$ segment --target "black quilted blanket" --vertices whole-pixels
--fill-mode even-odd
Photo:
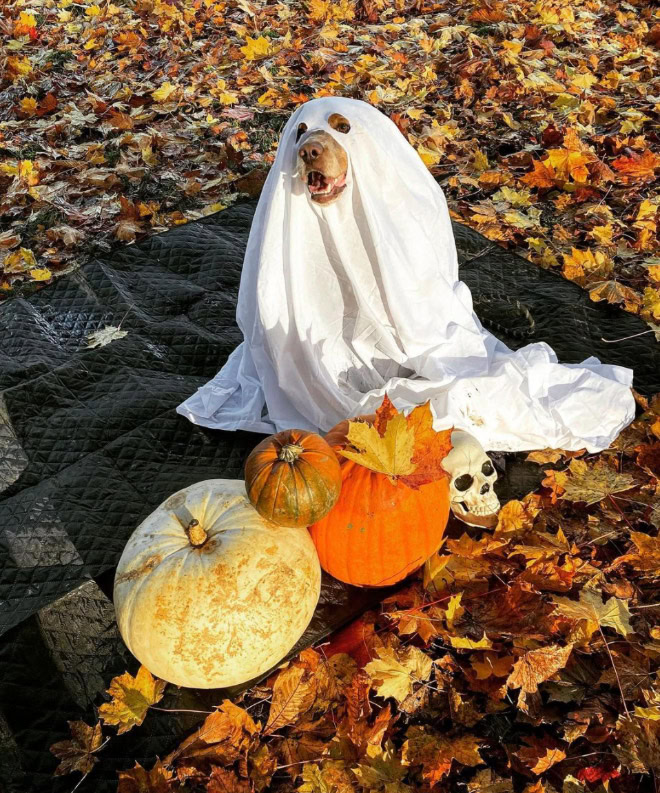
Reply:
[[[242,336],[233,320],[242,259],[255,203],[249,202],[125,248],[108,261],[95,261],[57,281],[28,300],[15,299],[0,306],[0,676],[0,791],[67,791],[78,778],[52,780],[56,760],[48,751],[49,744],[67,737],[67,720],[86,718],[90,724],[111,676],[137,667],[118,637],[111,599],[113,571],[125,543],[136,525],[170,493],[198,480],[217,477],[240,478],[245,457],[262,436],[241,432],[216,432],[194,426],[175,413],[175,406],[215,374]],[[580,288],[505,251],[468,229],[456,226],[455,233],[462,262],[461,277],[470,285],[481,320],[513,348],[540,339],[550,343],[566,363],[592,356],[634,368],[636,389],[646,395],[660,391],[660,346],[650,334],[612,344],[601,341],[633,335],[647,329],[639,319],[606,305],[592,303]],[[116,788],[116,770],[163,755],[202,716],[151,712],[144,726],[108,743],[96,768],[79,791],[108,791]],[[355,590],[326,578],[317,614],[300,645],[313,642],[377,602],[384,592]],[[499,459],[502,475],[498,491],[504,499],[526,493],[538,483],[538,467],[522,463],[519,455]],[[164,707],[202,709],[218,703],[225,692],[173,691]],[[103,346],[89,347],[90,333],[118,325],[127,334]]]

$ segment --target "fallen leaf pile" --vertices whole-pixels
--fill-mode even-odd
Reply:
[[[660,765],[660,394],[649,402],[638,396],[642,412],[609,449],[597,455],[549,449],[527,455],[546,474],[540,489],[501,507],[497,528],[489,532],[452,522],[444,546],[415,577],[383,602],[378,612],[370,612],[315,647],[306,650],[233,702],[221,701],[192,734],[151,765],[119,770],[118,793],[174,793],[181,791],[216,793],[350,793],[455,793],[634,793],[651,789]],[[97,711],[109,739],[140,724],[163,695],[164,685],[142,667],[135,678],[127,673],[111,681],[107,701]],[[105,745],[102,724],[71,723],[72,738],[51,747],[60,762],[56,773],[91,772]],[[378,423],[396,421],[395,411],[385,403]]]
[[[660,8],[647,0],[391,0],[115,0],[17,0],[0,7],[0,27],[6,45],[0,68],[0,296],[38,285],[115,246],[219,210],[241,194],[258,195],[289,112],[309,98],[334,94],[365,99],[389,114],[444,188],[455,218],[545,268],[552,268],[588,290],[593,300],[618,304],[656,326],[660,321],[660,247],[658,243],[658,112],[660,108]]]
[[[374,424],[363,420],[352,420],[348,421],[347,446],[339,454],[373,471],[386,475],[391,482],[400,481],[407,486],[416,489],[423,485],[448,476],[441,463],[451,449],[451,429],[437,432],[433,429],[433,416],[429,401],[414,408],[407,416],[399,412],[385,393],[382,405],[376,410]]]

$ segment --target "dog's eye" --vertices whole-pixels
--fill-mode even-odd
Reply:
[[[334,129],[339,132],[345,134],[349,132],[351,128],[349,121],[345,117],[340,114],[335,113],[330,116],[328,120],[329,125]]]
[[[296,138],[296,143],[300,138],[307,130],[307,125],[304,123],[300,123],[297,129]]]

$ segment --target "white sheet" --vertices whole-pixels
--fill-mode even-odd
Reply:
[[[473,311],[470,289],[458,279],[457,257],[445,196],[418,156],[391,121],[371,105],[355,100],[335,97],[312,100],[296,110],[285,127],[251,227],[238,296],[237,321],[244,338],[217,375],[176,409],[194,423],[214,428],[272,433],[289,427],[325,432],[342,419],[375,410],[386,391],[398,409],[407,409],[431,399],[436,430],[454,426],[471,432],[487,450],[519,451],[547,447],[596,451],[606,448],[635,414],[631,369],[605,365],[592,357],[577,365],[561,365],[547,343],[531,344],[514,352],[483,328]],[[297,170],[296,130],[303,121],[310,131],[323,128],[348,151],[347,188],[336,202],[325,207],[312,202]],[[347,135],[333,130],[326,121],[333,112],[346,116],[352,127]]]

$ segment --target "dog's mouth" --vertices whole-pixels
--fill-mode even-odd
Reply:
[[[337,177],[330,177],[317,170],[312,170],[307,173],[307,186],[312,200],[321,203],[327,203],[335,199],[346,187],[346,172]]]

